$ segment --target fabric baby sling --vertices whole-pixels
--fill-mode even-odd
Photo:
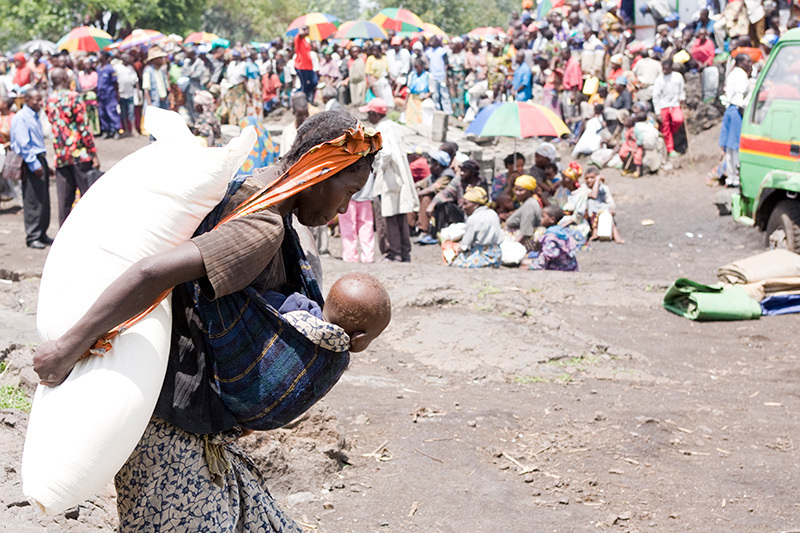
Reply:
[[[187,288],[194,297],[195,308],[205,327],[204,332],[206,347],[213,363],[214,378],[221,400],[243,428],[257,430],[268,430],[283,426],[302,414],[327,393],[339,379],[349,364],[349,352],[334,352],[318,346],[289,324],[277,310],[268,304],[262,293],[250,286],[241,291],[210,301],[203,295],[197,282],[190,282]],[[301,248],[289,216],[284,219],[285,235],[281,250],[286,270],[287,282],[281,290],[287,294],[299,292],[322,306],[324,302],[317,282]],[[217,225],[225,206],[244,181],[243,175],[233,181],[225,198],[200,225],[196,235],[209,231]]]

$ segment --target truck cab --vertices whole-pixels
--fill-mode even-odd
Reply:
[[[743,116],[739,153],[740,161],[740,191],[732,197],[734,218],[739,222],[765,231],[765,242],[771,248],[785,248],[800,254],[800,27],[786,32],[776,44],[759,76]]]

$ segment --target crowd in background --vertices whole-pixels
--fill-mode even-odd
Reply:
[[[613,200],[598,170],[607,165],[635,177],[658,171],[689,148],[685,127],[687,91],[694,91],[704,103],[718,106],[724,112],[719,179],[729,186],[738,186],[738,141],[742,114],[756,76],[782,32],[799,22],[786,4],[756,0],[737,0],[724,6],[712,0],[701,2],[690,24],[682,22],[665,0],[651,0],[640,12],[655,20],[655,37],[636,41],[630,3],[577,1],[545,11],[524,0],[521,12],[512,14],[507,28],[477,38],[390,34],[385,40],[311,41],[304,27],[294,37],[257,44],[218,42],[203,44],[137,47],[92,53],[19,52],[0,61],[0,135],[6,147],[19,154],[20,142],[14,142],[10,116],[27,108],[31,94],[38,94],[56,135],[59,194],[59,208],[67,215],[75,190],[88,187],[90,169],[98,167],[93,135],[117,139],[142,133],[142,109],[152,105],[181,112],[194,132],[210,146],[220,143],[222,124],[253,125],[278,110],[287,108],[294,117],[278,144],[262,128],[259,155],[250,165],[268,165],[286,149],[305,117],[322,110],[358,107],[381,118],[374,123],[422,124],[434,109],[469,123],[488,104],[516,100],[543,104],[563,119],[571,134],[539,144],[532,162],[519,152],[504,159],[505,170],[487,181],[476,162],[452,149],[409,154],[400,134],[386,172],[413,178],[414,194],[385,202],[379,199],[393,186],[378,180],[378,192],[356,196],[355,204],[376,198],[391,228],[368,219],[364,205],[339,221],[348,245],[345,260],[360,260],[351,243],[369,223],[380,229],[380,249],[389,260],[409,260],[408,232],[418,233],[420,244],[438,242],[445,227],[467,221],[466,241],[452,248],[451,264],[470,264],[470,246],[493,246],[504,240],[500,225],[537,260],[549,224],[571,230],[559,233],[576,250],[598,235],[623,242],[613,224],[598,224],[600,212],[614,213]],[[25,174],[46,173],[48,165],[38,163],[43,143],[28,142]],[[46,229],[28,231],[28,245],[48,245]],[[31,229],[50,205],[31,206]],[[477,267],[496,263],[495,249],[480,256]],[[558,143],[568,143],[571,159],[563,161],[556,155]],[[398,235],[398,214],[410,221]],[[328,230],[318,233],[323,253]],[[370,248],[362,250],[361,261],[370,259]],[[484,212],[491,209],[497,220]]]

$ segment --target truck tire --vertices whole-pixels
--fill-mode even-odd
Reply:
[[[770,215],[766,229],[766,244],[770,249],[779,248],[784,248],[796,253],[800,253],[800,200],[794,199],[795,200],[788,199],[778,202]]]

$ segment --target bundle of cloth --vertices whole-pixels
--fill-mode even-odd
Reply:
[[[776,249],[735,261],[720,268],[717,274],[720,282],[729,286],[740,286],[755,300],[761,304],[763,315],[776,315],[800,312],[800,255],[784,249]]]

